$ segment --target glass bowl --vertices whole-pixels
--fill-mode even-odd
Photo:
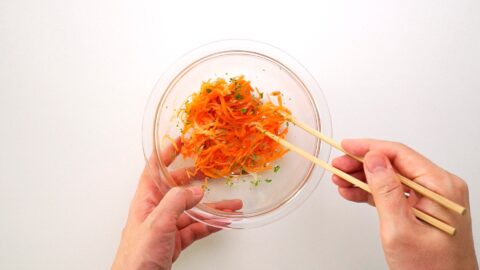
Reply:
[[[158,186],[165,192],[176,184],[170,172],[193,166],[193,160],[179,156],[167,167],[159,156],[161,152],[170,141],[164,139],[166,134],[173,139],[180,134],[176,112],[191,94],[198,91],[202,82],[219,77],[227,78],[242,75],[263,92],[282,91],[284,105],[291,110],[293,116],[331,137],[331,121],[326,101],[320,88],[310,73],[292,57],[279,49],[264,43],[246,40],[224,40],[207,44],[190,51],[169,68],[156,84],[147,104],[143,122],[143,147],[150,171]],[[185,212],[193,218],[212,226],[223,228],[236,228],[240,229],[256,227],[266,224],[285,216],[302,203],[314,190],[324,175],[324,170],[293,152],[290,152],[274,163],[281,169],[267,171],[259,174],[258,179],[269,179],[256,182],[251,175],[243,175],[230,179],[210,179],[202,202],[192,209]],[[318,158],[328,161],[331,147],[297,127],[290,125],[287,140]],[[193,180],[184,186],[201,186],[205,182]]]

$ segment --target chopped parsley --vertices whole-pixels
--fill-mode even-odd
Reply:
[[[235,99],[239,100],[243,98],[240,94],[241,93],[236,93],[235,95]]]
[[[225,183],[227,185],[231,187],[232,187],[234,183],[233,182],[233,178],[234,177],[230,176],[228,177],[227,178],[227,179]]]
[[[239,111],[241,111],[241,113],[245,114],[247,111],[247,109],[243,108]]]
[[[272,179],[265,179],[266,184],[267,183],[271,183],[272,181]]]
[[[258,179],[254,181],[253,180],[251,181],[249,182],[256,187],[260,184],[260,180]]]
[[[210,191],[210,187],[209,189],[208,184],[205,184],[205,183],[201,185],[201,189],[202,188],[204,192],[209,191]]]
[[[273,170],[276,174],[280,169],[280,166],[278,165],[276,165]]]
[[[207,93],[211,93],[212,91],[212,89],[208,88],[206,90]]]
[[[262,93],[264,92],[260,92],[260,98],[262,99],[264,94]]]

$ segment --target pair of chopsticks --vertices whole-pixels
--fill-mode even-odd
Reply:
[[[332,166],[324,161],[319,159],[294,145],[270,132],[267,131],[260,127],[257,127],[258,130],[288,149],[300,155],[330,172],[369,193],[371,193],[369,186],[364,182]],[[428,198],[453,211],[459,214],[465,213],[466,209],[462,206],[436,193],[413,181],[399,174],[398,175],[401,183]],[[280,113],[286,120],[305,130],[307,132],[346,154],[356,160],[363,163],[363,159],[346,152],[341,145],[332,139],[291,116],[286,114]],[[450,225],[430,215],[415,208],[412,208],[414,215],[419,219],[453,236],[457,230]]]

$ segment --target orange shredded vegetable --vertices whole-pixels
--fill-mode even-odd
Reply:
[[[217,178],[234,174],[254,173],[267,170],[272,168],[271,163],[284,155],[288,150],[272,140],[256,128],[256,125],[285,139],[288,130],[285,118],[275,112],[291,113],[288,109],[281,104],[281,99],[278,100],[280,104],[276,105],[269,101],[263,102],[263,94],[257,89],[252,88],[249,81],[245,80],[243,75],[231,79],[228,83],[222,78],[207,81],[202,83],[200,91],[195,93],[189,98],[178,112],[178,116],[182,122],[183,126],[181,138],[183,143],[180,151],[184,157],[191,157],[195,159],[195,173],[199,171],[211,178]],[[280,92],[273,92],[275,96],[280,97]]]

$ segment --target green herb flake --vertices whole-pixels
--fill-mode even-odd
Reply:
[[[278,165],[276,165],[273,170],[275,172],[273,173],[277,173],[280,169],[280,166]]]
[[[260,92],[260,98],[263,99],[264,93],[262,92]]]
[[[253,180],[251,181],[249,182],[256,187],[260,184],[260,180],[258,179],[254,181]]]
[[[204,192],[210,191],[210,187],[209,189],[208,185],[202,184],[201,187],[202,188]]]
[[[226,181],[225,184],[231,187],[232,187],[234,183],[233,182],[233,177],[229,176]]]
[[[241,172],[241,174],[248,174],[248,172],[246,170],[242,169]]]
[[[241,93],[236,93],[235,95],[235,99],[239,100],[243,98],[240,94]]]
[[[286,126],[288,127],[289,126],[289,122],[286,122]]]
[[[211,93],[212,91],[212,89],[208,88],[206,90],[207,93]]]
[[[245,114],[247,111],[247,109],[243,108],[239,111],[241,111],[241,113]]]
[[[235,81],[235,86],[234,90],[237,91],[241,86],[241,84]]]
[[[266,184],[267,183],[271,183],[272,181],[272,179],[265,179]]]

